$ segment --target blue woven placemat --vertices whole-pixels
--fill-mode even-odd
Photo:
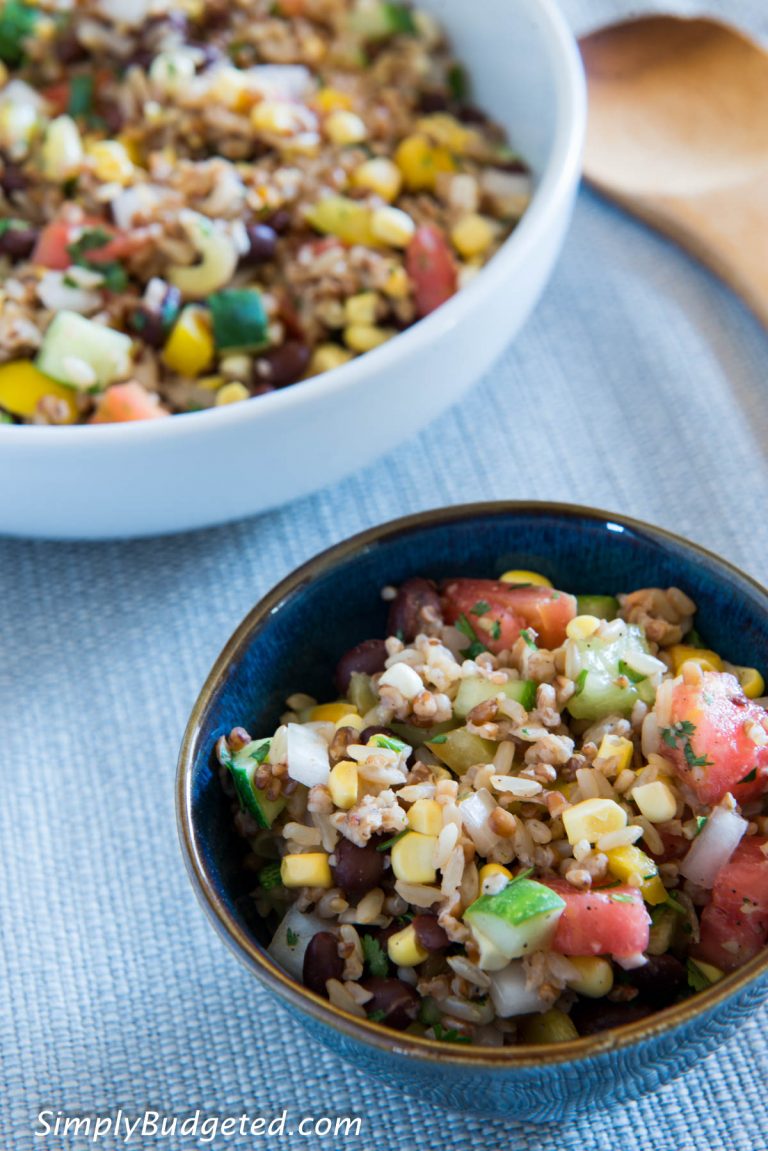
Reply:
[[[84,1133],[42,1137],[38,1113],[137,1116],[147,1108],[167,1114],[274,1116],[288,1110],[288,1127],[306,1116],[362,1116],[362,1132],[356,1137],[217,1137],[213,1147],[306,1146],[313,1151],[409,1151],[413,1148],[682,1151],[766,1151],[767,1011],[761,1011],[735,1042],[651,1099],[544,1130],[447,1114],[381,1086],[312,1044],[226,952],[206,923],[188,884],[176,842],[173,803],[174,764],[183,724],[206,672],[236,622],[267,587],[314,552],[376,521],[442,503],[505,497],[563,499],[616,509],[676,529],[768,581],[766,334],[726,289],[663,240],[584,191],[558,271],[536,314],[493,373],[457,407],[385,461],[336,488],[261,519],[181,538],[97,546],[0,541],[1,638],[0,711],[2,794],[0,801],[0,1146],[6,1151],[48,1147],[75,1151],[95,1145]],[[104,1138],[95,1146],[186,1148],[212,1145],[199,1136]],[[566,10],[578,30],[636,5],[570,1]],[[763,0],[710,7],[760,32],[768,31]]]

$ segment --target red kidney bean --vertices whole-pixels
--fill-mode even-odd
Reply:
[[[254,380],[259,383],[269,383],[278,388],[297,382],[307,369],[311,356],[310,348],[299,340],[287,340],[284,344],[269,351],[257,358],[254,363]]]
[[[638,999],[644,1004],[649,1004],[655,1011],[669,1006],[680,996],[687,984],[687,973],[684,964],[669,953],[656,956],[649,956],[647,963],[629,973],[629,981],[639,992]]]
[[[412,922],[418,942],[426,949],[431,952],[443,950],[450,945],[450,940],[446,932],[440,925],[435,915],[421,914],[415,916]]]
[[[327,997],[326,980],[333,979],[342,980],[344,964],[338,953],[337,938],[330,932],[318,932],[310,941],[305,953],[303,968],[303,982],[306,987],[318,994]]]
[[[649,1006],[638,1005],[634,1002],[626,1003],[614,1003],[606,999],[594,1000],[581,999],[574,1004],[571,1010],[571,1017],[581,1037],[635,1022],[651,1014],[654,1010]]]
[[[433,582],[419,577],[415,577],[404,582],[398,590],[397,595],[390,605],[388,620],[388,635],[399,635],[405,642],[410,642],[419,634],[424,631],[425,624],[443,620],[439,595]]]
[[[383,1012],[382,1023],[397,1030],[405,1030],[416,1017],[420,1004],[420,997],[414,988],[395,978],[370,977],[360,981],[361,986],[372,993],[373,998],[365,1004],[365,1008],[368,1014]]]
[[[0,253],[9,257],[13,260],[20,260],[25,259],[30,255],[36,244],[38,234],[36,229],[26,227],[20,228],[10,227],[0,237]]]
[[[273,385],[266,383],[261,383],[252,387],[251,394],[254,397],[265,395],[276,390],[276,389]]]
[[[261,223],[247,225],[246,231],[249,244],[249,248],[241,257],[240,263],[249,266],[254,266],[268,262],[274,258],[277,242],[277,233],[272,225]]]
[[[386,648],[384,640],[378,639],[371,639],[362,642],[345,653],[339,661],[336,668],[335,677],[336,684],[341,695],[347,693],[352,673],[358,673],[373,675],[383,670],[387,656]]]
[[[380,885],[385,870],[385,853],[376,850],[378,840],[371,839],[364,847],[359,847],[347,839],[342,837],[334,850],[336,862],[332,869],[335,884],[339,887],[350,901],[357,902],[368,892]]]

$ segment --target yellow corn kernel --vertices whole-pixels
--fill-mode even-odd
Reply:
[[[612,966],[609,961],[601,957],[569,957],[568,962],[574,966],[578,973],[578,978],[569,980],[568,986],[580,995],[592,998],[600,998],[608,994],[612,989],[614,981]]]
[[[504,572],[500,577],[500,581],[513,584],[530,584],[536,586],[549,587],[553,586],[550,580],[545,576],[537,572],[519,569],[515,569]]]
[[[411,284],[405,268],[401,266],[396,266],[390,271],[382,288],[383,292],[391,299],[400,300],[407,298],[411,291]]]
[[[415,801],[408,811],[408,823],[413,831],[432,836],[439,836],[443,825],[442,816],[442,807],[436,800],[423,798]]]
[[[485,254],[492,245],[494,238],[494,230],[490,222],[480,214],[472,213],[463,217],[451,230],[451,240],[459,254],[465,259],[471,259]]]
[[[313,353],[309,368],[310,375],[318,375],[324,372],[337,368],[350,361],[353,357],[351,352],[335,344],[327,343],[318,346]]]
[[[676,797],[670,786],[664,780],[658,780],[651,783],[634,788],[630,796],[643,815],[652,823],[661,823],[671,820],[675,817],[677,809],[677,802]]]
[[[347,93],[331,87],[327,87],[320,90],[314,97],[312,103],[321,113],[329,113],[338,110],[350,110],[352,106],[352,99]]]
[[[584,839],[593,845],[603,835],[623,829],[627,823],[627,815],[623,808],[612,800],[604,798],[594,798],[584,800],[569,808],[561,815],[569,842],[574,845]]]
[[[344,309],[345,322],[349,325],[361,324],[366,325],[373,325],[376,321],[378,298],[376,292],[361,292],[345,300]]]
[[[351,709],[351,705],[346,701],[335,702],[318,705],[312,708],[309,717],[311,722],[330,722],[336,724],[341,718],[349,713]]]
[[[330,772],[328,785],[332,801],[338,809],[346,811],[353,807],[358,800],[359,790],[359,781],[357,765],[353,760],[343,760],[335,765]]]
[[[333,880],[327,854],[323,852],[290,854],[283,857],[280,870],[282,884],[287,888],[314,887],[330,888],[333,884]]]
[[[342,196],[331,196],[323,199],[309,209],[306,215],[310,225],[323,234],[334,235],[346,243],[353,244],[374,245],[376,241],[371,228],[371,211],[366,205]]]
[[[78,414],[73,389],[62,385],[40,372],[32,362],[21,360],[0,365],[0,406],[15,415],[22,417],[31,417],[35,415],[40,400],[47,396],[52,396],[66,404],[70,416],[65,422],[74,422]]]
[[[132,164],[136,166],[142,165],[144,158],[143,152],[138,140],[127,132],[123,132],[118,134],[115,138],[118,143],[122,146]]]
[[[417,937],[414,926],[410,924],[399,932],[389,937],[387,944],[387,949],[390,960],[398,967],[413,967],[427,959],[429,955],[428,950],[422,946]]]
[[[405,882],[420,884],[432,884],[436,878],[435,856],[438,840],[436,836],[409,831],[391,847],[391,865],[396,878]]]
[[[578,1033],[574,1023],[568,1015],[558,1009],[553,1008],[542,1014],[528,1016],[522,1019],[518,1028],[518,1037],[521,1042],[527,1044],[551,1044],[565,1042],[578,1038]]]
[[[704,671],[724,671],[724,665],[720,655],[708,649],[697,648],[687,645],[678,644],[672,646],[667,650],[673,661],[673,668],[675,675],[680,674],[683,664],[688,661],[696,662]]]
[[[83,146],[78,126],[70,116],[62,115],[53,120],[48,126],[41,149],[41,156],[43,173],[47,179],[58,182],[64,182],[77,174],[83,159]]]
[[[495,876],[500,875],[511,881],[513,877],[509,869],[498,863],[487,863],[479,870],[479,881],[481,894],[483,892],[483,888],[485,881]]]
[[[352,175],[352,182],[355,187],[365,189],[379,196],[388,203],[392,203],[400,193],[403,180],[401,172],[395,163],[386,157],[376,157],[368,160],[355,169]]]
[[[232,381],[225,384],[218,390],[215,402],[216,406],[222,406],[234,403],[241,402],[250,398],[251,394],[249,390],[242,382],[236,381]]]
[[[251,124],[257,131],[284,137],[295,135],[302,131],[306,126],[300,106],[287,101],[269,100],[263,100],[253,107],[250,114]]]
[[[341,109],[329,113],[324,124],[324,130],[331,142],[339,146],[348,146],[360,143],[367,139],[368,133],[365,123],[361,118],[353,112]]]
[[[356,711],[348,711],[335,723],[336,730],[346,727],[350,727],[359,732],[363,730],[365,726],[365,721]]]
[[[20,159],[25,156],[38,129],[39,119],[37,108],[31,103],[6,100],[0,106],[0,144],[12,159]]]
[[[224,377],[217,374],[197,378],[196,383],[197,387],[203,388],[210,391],[215,391],[222,387],[226,382]]]
[[[373,210],[371,217],[371,229],[376,239],[386,244],[403,249],[408,246],[415,232],[416,226],[412,217],[402,210],[392,206],[385,206]]]
[[[126,150],[117,140],[104,140],[94,142],[88,146],[86,153],[92,163],[94,173],[98,179],[106,183],[117,183],[123,185],[132,180],[134,173],[134,166],[130,159]]]
[[[395,161],[402,174],[406,186],[410,191],[434,190],[440,172],[453,172],[456,166],[449,152],[444,148],[432,145],[426,136],[419,134],[407,137],[400,143],[395,154]]]
[[[614,877],[633,886],[639,887],[645,901],[653,905],[664,903],[667,898],[667,892],[658,875],[658,870],[654,861],[635,845],[627,845],[607,851],[608,869]]]
[[[580,640],[587,639],[597,631],[601,622],[597,617],[590,615],[578,615],[568,622],[566,629],[566,633],[569,639]]]
[[[429,140],[455,154],[462,155],[476,137],[476,133],[469,129],[454,117],[446,113],[436,113],[419,119],[416,125],[418,132],[426,136]]]
[[[605,760],[615,758],[617,762],[616,774],[630,767],[634,752],[634,744],[626,738],[610,734],[605,734],[598,750],[597,758]]]
[[[372,325],[348,325],[343,332],[344,343],[352,350],[361,353],[375,349],[385,343],[395,334],[391,331]]]
[[[765,693],[765,682],[763,677],[757,669],[745,667],[735,667],[734,671],[741,686],[745,694],[749,698],[761,698]]]
[[[183,376],[193,378],[205,372],[210,366],[214,357],[214,342],[211,329],[210,315],[207,310],[195,305],[190,305],[184,308],[171,331],[162,353],[162,359],[171,370]]]
[[[719,968],[697,958],[693,962],[705,977],[713,984],[719,982],[724,976],[724,972]]]

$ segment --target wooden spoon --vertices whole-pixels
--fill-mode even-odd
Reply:
[[[652,16],[608,28],[582,39],[581,48],[588,78],[589,120],[585,153],[585,176],[596,188],[688,249],[733,287],[768,327],[768,55],[741,34],[712,20]]]

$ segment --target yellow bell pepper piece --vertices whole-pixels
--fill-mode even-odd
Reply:
[[[345,701],[334,702],[318,705],[312,708],[309,717],[311,722],[330,722],[336,724],[342,718],[355,710],[349,702]]]
[[[307,219],[311,226],[321,233],[335,236],[346,243],[376,246],[378,242],[371,228],[371,211],[366,205],[343,196],[330,196],[319,201],[307,213]]]
[[[0,406],[14,415],[22,417],[34,417],[40,400],[47,396],[52,396],[65,402],[70,415],[66,422],[74,422],[77,417],[77,409],[73,390],[53,380],[39,371],[31,361],[15,361],[0,366]]]
[[[703,671],[724,671],[724,665],[720,656],[712,650],[693,647],[689,645],[678,644],[669,648],[669,654],[673,661],[673,668],[675,675],[679,674],[685,662],[692,661],[700,665]]]
[[[214,357],[214,344],[209,313],[199,306],[189,305],[183,309],[170,334],[162,353],[162,359],[171,370],[183,376],[193,378],[203,373],[210,367]]]
[[[734,671],[740,684],[745,694],[749,698],[761,698],[765,693],[765,682],[763,677],[757,669],[746,667],[734,667]]]
[[[395,161],[402,174],[405,185],[411,191],[434,190],[439,174],[454,172],[456,166],[450,153],[445,148],[433,145],[425,135],[412,135],[404,139],[397,148],[395,155]]]

